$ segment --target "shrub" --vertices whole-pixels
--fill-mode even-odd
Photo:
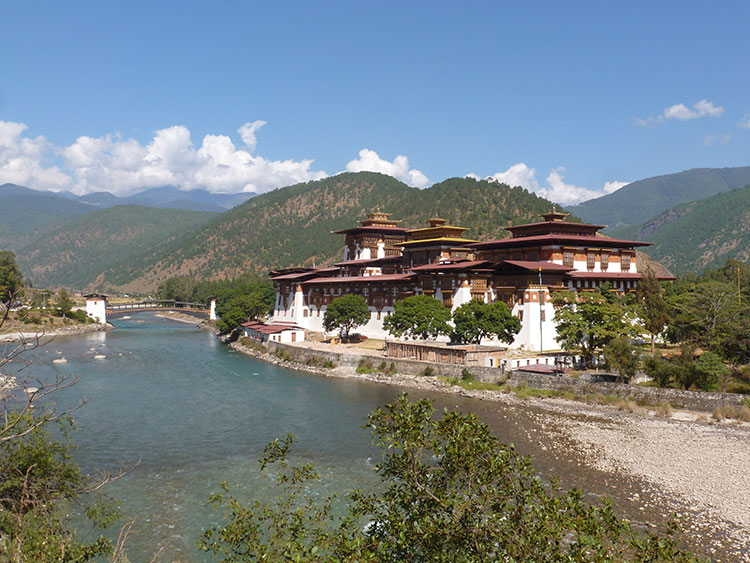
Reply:
[[[625,411],[633,413],[637,412],[641,409],[636,402],[632,400],[621,400],[616,403],[617,409],[621,411]]]
[[[369,360],[360,360],[356,369],[356,372],[362,374],[368,374],[377,371]]]
[[[337,367],[337,364],[332,361],[333,360],[327,359],[322,364],[324,368],[331,369]]]
[[[472,381],[476,378],[475,377],[468,369],[469,368],[463,368],[462,372],[461,373],[461,379],[464,381]]]
[[[284,348],[278,348],[274,351],[274,355],[280,360],[290,362],[294,360],[293,355],[289,351]]]
[[[737,419],[746,422],[750,422],[750,407],[744,404],[737,410]]]
[[[426,366],[422,371],[420,375],[426,377],[430,377],[435,375],[435,369],[430,366]]]
[[[669,402],[662,402],[656,406],[655,410],[656,416],[661,416],[667,418],[671,418],[673,414],[673,410]]]

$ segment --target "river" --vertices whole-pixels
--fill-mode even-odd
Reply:
[[[160,561],[202,562],[211,560],[195,546],[202,531],[222,516],[204,504],[223,480],[240,496],[265,496],[270,482],[257,476],[258,460],[266,443],[289,432],[297,436],[292,459],[312,462],[323,477],[321,493],[364,487],[377,482],[373,470],[379,455],[363,425],[369,412],[397,397],[404,390],[373,383],[328,378],[282,368],[235,353],[208,332],[145,312],[114,321],[116,331],[59,338],[27,355],[34,361],[33,378],[46,379],[57,374],[81,376],[78,384],[58,394],[58,407],[70,405],[85,396],[91,400],[75,414],[78,429],[73,438],[78,447],[75,457],[86,472],[111,469],[140,460],[136,470],[109,486],[107,492],[117,499],[126,520],[137,518],[127,542],[130,561],[150,561],[158,551]],[[632,518],[662,519],[657,507],[650,516],[628,498],[641,487],[637,482],[591,469],[573,454],[561,455],[557,436],[540,427],[533,410],[437,393],[409,392],[412,397],[431,396],[438,407],[475,411],[502,441],[515,444],[520,452],[532,456],[536,467],[544,476],[562,476],[562,486],[580,486],[594,496],[601,494],[614,497],[616,509]],[[52,364],[52,359],[66,357],[66,364]]]

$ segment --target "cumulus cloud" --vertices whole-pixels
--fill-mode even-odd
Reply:
[[[523,163],[516,163],[503,172],[498,172],[485,179],[501,182],[513,186],[520,186],[554,202],[566,205],[572,205],[611,193],[628,184],[626,182],[614,181],[606,182],[601,190],[594,190],[565,183],[563,175],[564,167],[555,168],[548,174],[545,185],[540,184],[536,177],[536,170]],[[478,179],[477,175],[472,173],[466,176]]]
[[[709,146],[719,144],[727,144],[731,139],[731,134],[710,134],[705,137],[703,141],[705,146]]]
[[[684,103],[675,104],[669,107],[665,108],[661,114],[655,117],[641,118],[636,118],[635,123],[640,126],[649,127],[664,123],[667,120],[674,120],[683,121],[696,119],[704,117],[719,117],[725,112],[725,108],[715,105],[706,99],[702,99],[693,105],[692,109],[687,107]]]
[[[55,165],[46,165],[48,158],[53,155],[53,147],[44,136],[31,137],[23,136],[28,126],[22,123],[0,121],[0,183],[12,183],[44,189],[65,189],[72,186],[72,179]]]
[[[190,132],[185,126],[177,125],[156,131],[150,141],[145,145],[133,139],[124,139],[118,134],[99,137],[81,136],[68,147],[54,147],[43,137],[32,138],[24,135],[27,127],[22,123],[0,122],[0,182],[13,182],[35,188],[56,189],[71,189],[78,194],[105,190],[116,194],[125,195],[154,187],[169,185],[185,190],[203,188],[213,192],[234,193],[244,191],[264,192],[279,187],[325,177],[327,172],[312,170],[313,160],[292,160],[274,161],[252,154],[257,144],[256,133],[266,122],[254,121],[240,126],[238,132],[246,148],[237,148],[230,137],[223,135],[206,135],[197,148],[193,143]],[[46,165],[46,160],[53,155],[62,156],[65,168]]]
[[[363,149],[359,151],[359,157],[346,164],[346,171],[351,172],[369,171],[383,173],[391,176],[402,181],[411,186],[415,187],[422,188],[428,185],[429,181],[425,175],[419,170],[409,168],[408,157],[399,154],[392,162],[382,159],[375,151],[368,149]]]

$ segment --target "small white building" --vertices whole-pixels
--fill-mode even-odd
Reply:
[[[106,306],[107,296],[100,293],[93,293],[85,295],[86,301],[86,314],[101,324],[107,324]]]
[[[266,324],[258,321],[250,321],[241,324],[241,333],[243,337],[252,338],[261,342],[273,342],[286,343],[303,342],[305,339],[305,333],[304,329],[295,325],[279,323]]]

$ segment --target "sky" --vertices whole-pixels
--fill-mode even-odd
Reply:
[[[526,188],[561,204],[572,204],[609,193],[635,180],[694,168],[750,165],[750,2],[469,2],[280,2],[99,2],[28,2],[3,1],[0,40],[0,181],[41,189],[128,194],[164,185],[226,193],[261,192],[346,171],[370,170],[387,173],[419,189],[454,176],[490,177]]]

